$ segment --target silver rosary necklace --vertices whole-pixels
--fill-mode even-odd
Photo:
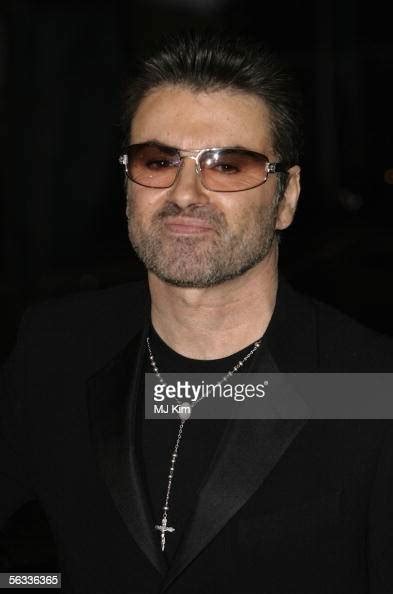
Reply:
[[[155,525],[155,527],[161,534],[161,550],[165,551],[166,533],[174,532],[176,528],[168,526],[168,520],[169,502],[175,469],[175,465],[181,440],[185,422],[190,418],[192,410],[191,409],[205,397],[210,393],[206,393],[188,405],[187,410],[182,406],[178,414],[180,418],[180,424],[174,449],[172,454],[168,477],[168,482],[164,504],[162,508],[163,513],[160,525]],[[253,345],[249,352],[225,375],[217,382],[216,386],[220,385],[240,369],[244,364],[255,352],[259,347],[262,341],[258,340]],[[166,385],[164,380],[159,371],[150,346],[150,339],[148,336],[146,340],[149,353],[149,357],[152,368],[154,372],[161,384]]]

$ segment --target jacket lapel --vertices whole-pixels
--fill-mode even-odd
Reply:
[[[208,478],[200,491],[195,511],[185,531],[184,537],[163,586],[163,591],[167,589],[174,580],[210,542],[261,486],[308,419],[290,419],[270,418],[266,420],[241,420],[231,421]],[[265,348],[257,354],[251,371],[255,373],[302,371],[314,371],[316,363],[315,324],[310,314],[311,309],[304,306],[303,300],[298,301],[296,293],[282,281],[277,297],[276,307],[268,329],[263,339]]]
[[[132,437],[135,420],[136,404],[143,372],[146,335],[148,331],[147,320],[145,325],[134,337],[124,350],[97,373],[88,380],[88,399],[91,434],[101,472],[117,508],[123,520],[136,542],[157,570],[163,575],[166,571],[166,564],[160,552],[152,530],[153,522],[146,498],[137,464],[134,441]]]

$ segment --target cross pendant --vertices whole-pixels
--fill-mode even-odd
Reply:
[[[160,525],[155,525],[155,529],[159,530],[161,533],[161,550],[164,551],[165,547],[165,532],[174,532],[175,528],[167,526],[167,518],[164,516],[162,519],[162,524]]]

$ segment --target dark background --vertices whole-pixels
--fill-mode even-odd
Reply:
[[[391,265],[393,253],[393,145],[392,122],[393,88],[393,44],[390,19],[381,3],[362,3],[351,0],[316,2],[268,2],[248,3],[237,0],[142,0],[124,2],[8,1],[0,9],[0,197],[0,360],[5,358],[12,347],[21,313],[31,303],[71,292],[105,287],[143,276],[144,271],[128,244],[124,211],[123,174],[117,161],[122,145],[120,125],[121,95],[136,55],[164,32],[216,24],[231,30],[256,34],[285,57],[298,74],[305,95],[306,147],[303,163],[303,191],[295,223],[283,236],[281,247],[281,269],[296,287],[340,308],[371,328],[393,335]],[[57,567],[55,548],[45,519],[38,505],[29,504],[14,516],[0,534],[0,571],[54,571]]]

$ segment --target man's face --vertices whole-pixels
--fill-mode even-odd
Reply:
[[[199,288],[212,286],[240,275],[264,260],[272,248],[276,229],[282,229],[289,225],[293,216],[299,191],[298,168],[291,170],[289,189],[278,204],[276,175],[270,175],[264,184],[252,189],[232,193],[211,191],[204,188],[195,169],[195,161],[185,158],[180,172],[173,186],[165,189],[146,188],[130,181],[127,192],[127,207],[129,218],[129,235],[131,243],[148,270],[166,282],[178,286]],[[155,90],[142,101],[135,115],[131,130],[131,143],[152,141],[186,150],[214,147],[241,147],[265,154],[273,163],[277,159],[272,149],[268,110],[258,97],[238,92],[220,91],[196,93],[184,87],[166,86]]]

